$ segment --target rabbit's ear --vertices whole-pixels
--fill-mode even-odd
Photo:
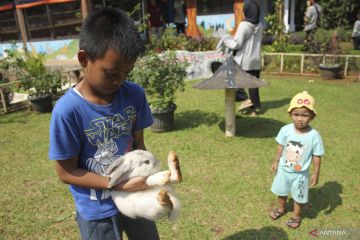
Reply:
[[[123,164],[124,160],[124,156],[119,158],[118,159],[111,163],[111,165],[107,168],[106,173],[106,175],[109,175]]]
[[[129,176],[129,167],[126,165],[128,164],[124,162],[124,157],[121,157],[113,162],[106,171],[106,174],[110,176],[110,181],[108,185],[109,189],[110,188],[126,180],[128,180]]]

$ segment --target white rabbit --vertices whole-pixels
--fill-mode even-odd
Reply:
[[[106,173],[110,178],[109,186],[110,188],[115,185],[136,176],[147,176],[146,184],[150,187],[149,189],[135,192],[129,192],[114,190],[111,191],[111,195],[118,209],[125,215],[132,218],[140,217],[155,221],[167,215],[170,221],[174,221],[178,217],[180,209],[180,204],[176,197],[175,197],[172,189],[168,183],[175,183],[183,181],[180,169],[178,157],[174,151],[170,151],[168,155],[168,162],[169,170],[165,171],[160,171],[160,162],[155,158],[153,154],[147,151],[139,150],[134,150],[113,162],[106,171]]]

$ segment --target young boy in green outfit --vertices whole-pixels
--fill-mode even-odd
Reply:
[[[100,240],[121,239],[124,230],[129,239],[159,239],[155,223],[144,219],[130,219],[119,212],[110,195],[108,186],[109,178],[105,173],[110,164],[124,154],[135,149],[146,150],[144,139],[143,129],[151,125],[153,121],[150,109],[143,89],[139,86],[126,80],[129,73],[133,68],[137,58],[144,50],[144,46],[140,38],[133,21],[126,13],[118,9],[111,9],[105,8],[88,16],[83,23],[80,34],[78,59],[84,73],[82,80],[75,86],[69,89],[57,102],[53,110],[50,127],[50,140],[49,159],[54,160],[57,173],[61,181],[69,185],[75,203],[79,228],[82,239]],[[116,190],[133,191],[147,189],[146,177],[136,177],[112,187]]]
[[[288,194],[291,193],[294,203],[294,213],[287,223],[287,227],[294,228],[300,227],[301,221],[301,212],[303,204],[308,203],[309,167],[312,161],[315,169],[311,177],[310,182],[311,186],[317,185],[319,178],[321,156],[324,154],[324,150],[322,140],[320,134],[308,124],[317,116],[314,106],[316,100],[305,91],[295,95],[292,99],[288,111],[291,117],[292,123],[282,127],[276,138],[278,147],[275,160],[271,167],[272,171],[277,172],[271,188],[272,192],[278,196],[278,208],[272,209],[269,215],[274,221],[286,213],[286,203]]]

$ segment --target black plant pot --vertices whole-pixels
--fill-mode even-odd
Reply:
[[[152,114],[154,122],[153,123],[150,128],[153,132],[166,132],[172,130],[174,125],[174,113],[176,109],[177,108],[175,104],[172,104],[165,109],[152,109]]]
[[[33,112],[43,113],[47,113],[52,111],[52,94],[48,93],[50,94],[34,95],[29,95],[28,100],[29,100],[31,104],[31,108]]]
[[[341,64],[331,65],[326,65],[320,64],[319,67],[322,78],[325,79],[329,80],[336,79],[342,79],[343,77],[342,68]]]

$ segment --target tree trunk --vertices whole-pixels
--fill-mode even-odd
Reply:
[[[234,9],[235,19],[235,26],[231,33],[233,35],[235,35],[238,26],[240,22],[244,20],[244,16],[243,11],[244,0],[234,0],[233,9]]]
[[[201,34],[197,26],[196,21],[197,13],[196,0],[187,0],[186,5],[187,9],[187,13],[188,25],[186,31],[186,35],[196,39],[200,39],[201,38]]]

